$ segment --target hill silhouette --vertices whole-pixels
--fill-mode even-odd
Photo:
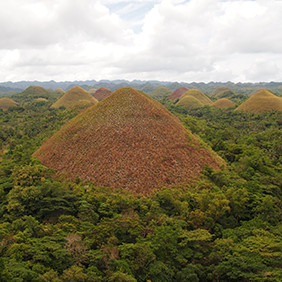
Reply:
[[[95,90],[95,93],[91,95],[98,100],[99,101],[100,101],[112,94],[111,90],[108,89],[104,87],[99,88],[96,92]]]
[[[161,86],[159,87],[152,92],[151,91],[150,96],[155,97],[160,97],[167,96],[171,95],[173,91],[170,89],[164,86]]]
[[[214,102],[211,106],[218,108],[227,108],[235,106],[235,103],[232,101],[226,98],[222,98]]]
[[[188,88],[182,87],[177,89],[167,98],[169,98],[175,100],[180,98],[184,93],[188,91]]]
[[[81,113],[66,124],[33,154],[46,166],[52,168],[58,172],[73,179],[78,176],[82,179],[93,182],[97,185],[125,188],[141,194],[150,193],[153,188],[189,182],[198,177],[206,164],[218,170],[222,160],[215,153],[204,146],[192,133],[187,131],[177,118],[165,109],[160,103],[143,95],[133,88],[125,87],[115,91],[112,95]]]
[[[58,108],[62,106],[67,107],[65,108],[78,106],[79,107],[86,106],[84,107],[89,106],[97,103],[98,101],[93,97],[85,90],[79,86],[75,86],[69,90],[54,103],[51,107],[54,108]]]
[[[212,103],[212,101],[202,92],[196,89],[190,89],[181,96],[179,101],[186,96],[191,96],[195,98],[200,101],[203,105],[211,105]]]
[[[7,98],[0,98],[0,109],[6,110],[11,107],[14,107],[18,105],[18,103],[17,103],[11,99]]]
[[[188,95],[183,97],[176,103],[176,106],[181,106],[188,110],[194,109],[195,108],[199,108],[204,106],[204,104],[196,98],[192,96]]]
[[[282,111],[282,98],[277,96],[276,96],[269,91],[265,89],[260,89],[262,90],[258,91],[246,101],[239,106],[236,110],[246,112],[259,113],[263,112]]]
[[[216,88],[211,94],[212,97],[219,98],[224,98],[233,96],[235,94],[233,90],[226,86],[220,86]]]

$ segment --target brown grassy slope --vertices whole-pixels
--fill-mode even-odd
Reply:
[[[226,98],[222,98],[214,102],[211,106],[218,108],[227,108],[235,106],[235,103],[232,101]]]
[[[6,98],[0,98],[0,109],[6,110],[11,107],[17,106],[18,104],[14,101],[12,99]]]
[[[224,98],[229,97],[235,94],[233,90],[232,91],[229,87],[223,86],[219,86],[221,87],[217,87],[211,94],[212,97],[219,98]]]
[[[48,100],[44,98],[40,98],[42,97],[38,98],[37,98],[32,101],[34,102],[48,102]]]
[[[102,87],[100,88],[93,94],[92,94],[94,98],[95,98],[99,101],[100,101],[107,97],[112,93],[111,90],[110,90],[106,88]]]
[[[199,108],[204,106],[204,104],[196,98],[192,96],[188,95],[183,97],[176,103],[176,106],[181,106],[188,110],[194,109],[195,108]]]
[[[252,96],[246,101],[239,106],[236,110],[246,112],[259,113],[263,112],[282,111],[282,98],[277,96],[276,96],[267,90],[263,89],[262,89]]]
[[[184,87],[182,87],[177,89],[169,96],[167,97],[174,100],[175,100],[180,98],[184,93],[188,91],[188,89]]]
[[[183,97],[188,96],[192,96],[197,99],[204,105],[211,105],[212,103],[212,101],[202,92],[196,89],[191,89],[189,90],[183,94],[180,98],[180,101]]]
[[[162,86],[159,87],[150,93],[149,95],[153,97],[157,97],[170,96],[168,95],[172,94],[173,91],[170,89],[166,87]]]
[[[81,113],[70,121],[40,147],[34,154],[46,166],[52,168],[62,174],[66,173],[72,180],[77,176],[83,179],[91,181],[98,185],[125,188],[143,194],[147,194],[154,188],[162,186],[190,182],[193,178],[198,178],[203,168],[206,164],[218,169],[221,161],[213,152],[201,145],[197,138],[185,129],[178,119],[165,109],[160,103],[141,94],[133,88],[126,87],[116,90],[112,95]]]
[[[96,104],[98,101],[93,97],[85,90],[79,86],[75,86],[68,91],[54,103],[51,107],[54,108],[58,108],[62,106],[67,107],[65,108],[72,107],[77,105],[81,106],[81,104],[89,105]]]

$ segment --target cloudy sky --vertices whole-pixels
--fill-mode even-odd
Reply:
[[[129,79],[179,81],[191,82],[228,81],[239,82],[254,81],[282,81],[282,0],[191,0],[187,1],[175,0],[132,0],[23,0],[2,0],[0,6],[0,81],[41,80],[51,80],[62,81],[66,80],[109,79]]]

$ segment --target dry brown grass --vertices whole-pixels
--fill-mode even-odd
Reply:
[[[177,89],[167,98],[169,98],[175,100],[180,98],[184,93],[188,91],[188,89],[184,87],[182,87]]]
[[[75,107],[76,105],[80,107],[82,106],[80,105],[84,105],[88,106],[99,102],[93,97],[85,90],[78,86],[76,86],[74,87],[68,91],[54,103],[51,107],[54,108],[58,108],[62,106],[67,107],[65,108],[71,107]]]
[[[221,163],[220,159],[216,157],[215,153],[206,148],[193,134],[185,129],[178,119],[165,109],[160,103],[141,94],[133,88],[126,87],[116,90],[112,95],[81,113],[66,124],[37,150],[34,154],[43,164],[55,170],[60,174],[65,175],[73,179],[77,176],[87,181],[93,181],[96,185],[125,188],[143,194],[149,194],[154,188],[190,182],[198,177],[205,165],[209,165],[218,170]]]
[[[112,92],[109,89],[102,87],[100,88],[92,94],[94,98],[95,98],[99,101],[103,100],[104,99],[109,96]]]
[[[179,101],[186,96],[191,96],[195,98],[199,101],[204,105],[211,105],[212,103],[212,102],[204,93],[199,90],[195,89],[190,89],[181,96]]]
[[[258,113],[265,112],[282,111],[282,98],[277,96],[276,96],[269,91],[265,89],[262,89],[258,91],[246,101],[239,106],[236,110],[246,112]]]
[[[11,99],[7,98],[0,98],[0,108],[4,110],[6,110],[11,107],[14,107],[18,105],[18,103],[17,103]]]
[[[227,108],[235,106],[235,103],[232,101],[226,98],[222,98],[214,102],[211,106],[218,108]]]

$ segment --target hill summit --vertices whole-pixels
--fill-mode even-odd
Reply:
[[[211,105],[214,107],[222,109],[231,107],[235,106],[235,103],[232,101],[226,98],[222,98],[217,100]]]
[[[211,94],[212,97],[219,98],[225,98],[229,97],[228,98],[234,95],[235,94],[234,91],[229,88],[230,87],[224,86],[220,86],[216,88]]]
[[[170,113],[158,102],[129,87],[125,87],[117,90],[110,96],[81,113],[66,124],[37,150],[34,154],[45,166],[52,168],[61,174],[66,175],[73,179],[77,176],[84,180],[91,181],[97,185],[124,188],[143,194],[148,194],[153,188],[189,182],[198,177],[206,164],[218,170],[222,160],[213,152],[205,147],[192,133],[187,131],[177,118]]]
[[[182,87],[177,89],[169,96],[167,97],[174,100],[175,100],[180,98],[184,93],[188,91],[188,88]]]
[[[18,105],[19,104],[14,101],[14,100],[7,98],[0,98],[0,109],[6,110],[11,107],[14,107]]]
[[[181,96],[179,101],[186,96],[191,96],[195,98],[200,101],[203,105],[211,105],[212,103],[212,102],[204,93],[197,89],[190,89]]]
[[[267,112],[278,111],[282,111],[282,98],[277,96],[273,94],[269,91],[265,89],[262,89],[258,91],[247,100],[239,106],[236,110],[240,111],[256,113]]]
[[[66,108],[74,106],[89,106],[97,103],[98,101],[93,97],[85,90],[79,86],[75,86],[69,90],[54,103],[51,107],[54,108],[58,108],[62,106],[66,107]]]
[[[112,93],[111,90],[108,89],[104,87],[102,87],[100,88],[93,93],[92,96],[98,100],[99,101],[100,101],[107,97]]]

